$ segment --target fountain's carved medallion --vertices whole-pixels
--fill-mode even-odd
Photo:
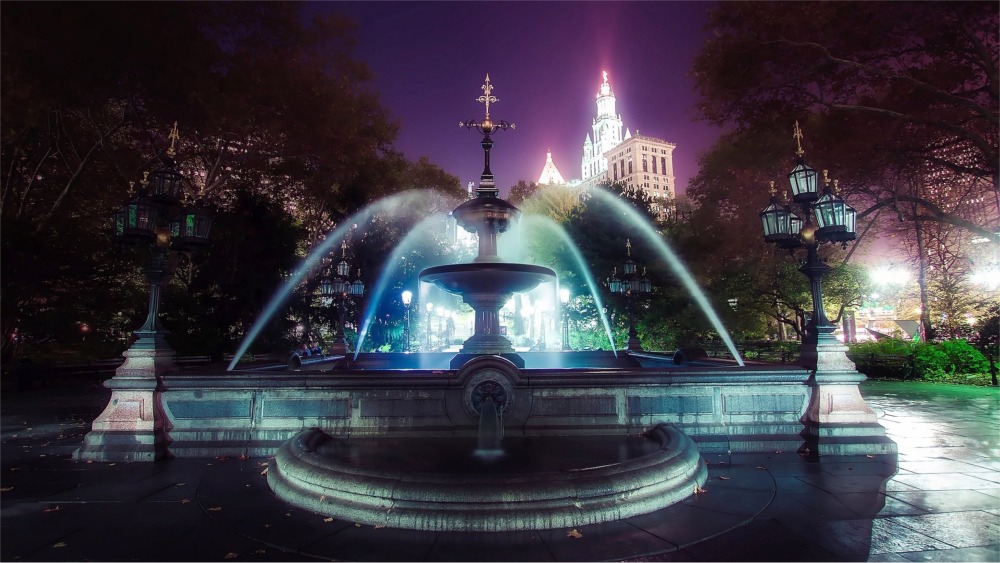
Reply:
[[[463,402],[466,410],[471,417],[478,420],[484,401],[489,397],[505,413],[509,413],[512,409],[514,402],[514,391],[513,386],[504,372],[499,369],[491,367],[485,367],[478,370],[469,378],[464,387]]]

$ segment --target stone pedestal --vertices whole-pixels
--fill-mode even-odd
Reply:
[[[896,444],[886,437],[884,428],[877,423],[877,415],[865,402],[860,392],[859,384],[866,380],[866,376],[856,371],[855,364],[845,355],[848,348],[837,340],[832,333],[835,327],[822,325],[818,330],[816,345],[804,344],[800,364],[814,371],[810,381],[811,397],[803,419],[805,427],[803,434],[806,440],[803,450],[813,454],[824,455],[897,454]]]
[[[178,369],[173,359],[175,354],[166,342],[164,331],[140,331],[135,332],[138,338],[131,348],[124,352],[125,362],[117,369],[114,377],[103,384],[113,391],[108,406],[93,422],[92,429],[85,437],[83,445],[74,454],[74,458],[98,461],[153,461],[167,456],[166,417],[162,408],[160,392],[160,375]]]

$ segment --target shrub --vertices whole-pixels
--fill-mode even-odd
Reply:
[[[987,373],[989,369],[989,363],[983,354],[972,346],[964,339],[955,339],[941,342],[938,346],[940,350],[946,354],[951,364],[951,369],[949,373],[972,374]]]
[[[935,344],[929,344],[923,343],[915,346],[913,360],[915,376],[932,381],[944,379],[948,374],[953,373],[952,365],[949,356]]]

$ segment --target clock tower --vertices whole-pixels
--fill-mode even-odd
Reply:
[[[608,79],[608,73],[603,71],[603,81],[596,96],[597,110],[597,115],[592,124],[592,135],[588,134],[585,140],[583,157],[581,165],[582,179],[586,180],[600,176],[607,172],[609,166],[603,154],[623,142],[623,124],[620,116],[616,112],[616,99]]]

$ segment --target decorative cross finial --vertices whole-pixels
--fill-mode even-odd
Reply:
[[[825,169],[823,171],[824,185],[828,187],[830,183],[830,179],[828,174],[829,170]]]
[[[627,256],[630,257],[631,255],[631,253],[630,253],[632,245],[631,244],[630,239],[627,239],[626,244]]]
[[[342,251],[342,259],[347,257],[346,256],[346,252],[347,244],[345,239],[342,243],[341,247]]]
[[[776,195],[777,192],[775,186],[775,181],[771,180],[773,181],[770,181],[770,185],[769,192],[772,197]]]
[[[173,159],[176,154],[175,148],[175,144],[179,139],[178,123],[175,121],[171,130],[167,138],[170,140],[170,146],[166,152],[167,156]]]
[[[489,117],[489,105],[498,101],[496,97],[491,94],[493,88],[490,82],[489,76],[487,73],[485,80],[485,84],[481,87],[485,94],[475,100],[482,103],[485,103],[485,113],[487,120]]]
[[[140,182],[140,184],[143,188],[144,189],[146,188],[149,182],[148,178],[150,174],[148,171],[144,171],[143,174],[143,178]]]
[[[796,119],[794,126],[793,132],[793,136],[797,143],[797,148],[796,155],[801,158],[804,154],[804,152],[801,145],[801,141],[803,137],[802,131],[797,120]]]
[[[834,179],[833,182],[833,191],[835,194],[839,194],[839,179]]]

